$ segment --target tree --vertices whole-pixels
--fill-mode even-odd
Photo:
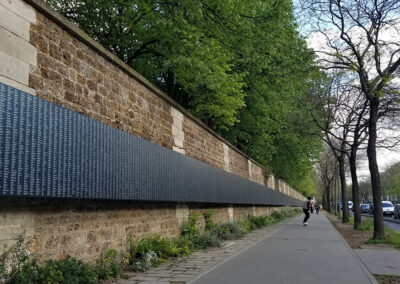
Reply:
[[[75,23],[105,47],[167,93],[167,94],[217,131],[224,129],[236,122],[237,111],[244,106],[244,94],[243,90],[245,71],[232,72],[234,51],[226,46],[226,34],[241,23],[240,17],[231,14],[244,13],[246,6],[229,1],[196,1],[192,0],[180,1],[159,1],[137,0],[120,1],[116,0],[47,0],[50,4],[67,18]]]
[[[334,181],[337,176],[337,169],[338,167],[336,159],[332,152],[330,147],[326,144],[324,150],[321,154],[321,156],[317,165],[317,175],[322,184],[322,203],[324,208],[329,212],[331,212],[331,202],[332,204],[331,196],[332,194],[331,189]]]
[[[385,197],[389,198],[389,200],[400,200],[400,162],[390,165],[382,174],[382,187],[384,194]]]
[[[399,89],[398,83],[395,78],[399,76],[400,56],[399,32],[400,12],[400,2],[396,0],[382,0],[378,1],[362,0],[355,1],[351,0],[333,0],[311,1],[306,0],[304,6],[312,17],[308,19],[312,22],[314,33],[318,34],[328,48],[322,49],[317,51],[320,55],[318,64],[327,70],[336,69],[347,73],[349,79],[348,84],[358,88],[364,95],[369,104],[368,137],[367,153],[371,178],[374,207],[374,239],[385,239],[382,209],[381,186],[376,154],[377,126],[381,104],[387,102],[387,110],[398,99]]]
[[[349,222],[349,216],[346,186],[345,163],[346,154],[348,150],[348,138],[350,134],[353,117],[354,108],[351,104],[351,92],[348,92],[341,84],[342,77],[339,75],[322,78],[320,85],[316,85],[313,95],[309,98],[308,102],[310,114],[315,124],[321,131],[321,138],[331,150],[338,163],[338,167],[342,200],[343,212],[343,223]]]
[[[313,163],[316,159],[321,143],[315,138],[302,135],[302,129],[309,127],[302,102],[307,93],[309,82],[313,80],[313,54],[309,51],[303,38],[298,34],[291,1],[257,0],[240,1],[222,0],[175,0],[169,1],[129,0],[125,1],[111,0],[47,0],[56,10],[75,23],[104,46],[164,91],[171,97],[240,149],[259,162],[268,167],[294,187],[307,187],[304,192],[313,191],[312,179]]]

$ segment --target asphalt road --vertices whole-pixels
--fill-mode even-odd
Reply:
[[[397,220],[392,217],[384,217],[384,222],[385,226],[386,226],[398,232],[400,232],[400,220],[397,219]],[[362,216],[365,218],[373,218],[373,216],[368,214],[363,214]]]

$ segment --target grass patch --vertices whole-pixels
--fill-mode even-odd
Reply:
[[[373,231],[373,220],[371,219],[363,219],[361,224],[357,229],[357,230],[362,231]],[[349,216],[349,221],[344,224],[355,226],[354,225],[354,218],[353,216]]]
[[[354,225],[354,217],[353,216],[349,216],[349,221],[345,223],[349,225]]]
[[[370,239],[367,240],[363,243],[368,244],[387,244],[392,246],[397,249],[400,249],[400,233],[393,230],[387,227],[385,227],[385,234],[386,238],[382,240]],[[373,232],[374,228],[374,226],[373,219],[367,218],[369,219],[364,219],[363,218],[362,223],[357,229],[357,231],[360,231]],[[354,218],[355,217],[351,216],[349,222],[345,224],[348,225],[353,225],[354,223]],[[336,224],[334,222],[333,225],[337,228]]]
[[[378,283],[383,284],[391,284],[400,283],[400,276],[386,275],[374,275],[374,276],[378,282]]]
[[[393,246],[397,249],[400,249],[400,233],[388,228],[385,228],[385,232],[386,238],[382,240],[371,239],[366,242],[368,244],[388,244]]]
[[[362,231],[373,231],[373,220],[371,219],[364,219],[361,224],[357,229],[357,230]]]

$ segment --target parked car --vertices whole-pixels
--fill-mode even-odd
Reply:
[[[396,206],[394,208],[394,219],[400,219],[400,204],[396,204]]]
[[[394,213],[394,207],[392,203],[393,202],[387,201],[382,201],[383,216],[384,215],[388,215],[392,216]]]
[[[352,201],[348,201],[348,209],[351,210],[353,209],[353,202]]]
[[[371,204],[360,204],[361,212],[362,213],[369,213],[370,205]]]

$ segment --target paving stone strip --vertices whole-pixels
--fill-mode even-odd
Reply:
[[[143,273],[129,273],[129,279],[121,279],[114,283],[119,284],[148,284],[152,283],[167,284],[177,284],[186,283],[196,278],[201,274],[213,268],[223,262],[233,257],[270,235],[278,231],[294,220],[291,218],[279,223],[255,230],[245,235],[242,239],[229,241],[224,242],[223,246],[218,248],[212,248],[202,251],[197,251],[187,256],[175,259]]]

